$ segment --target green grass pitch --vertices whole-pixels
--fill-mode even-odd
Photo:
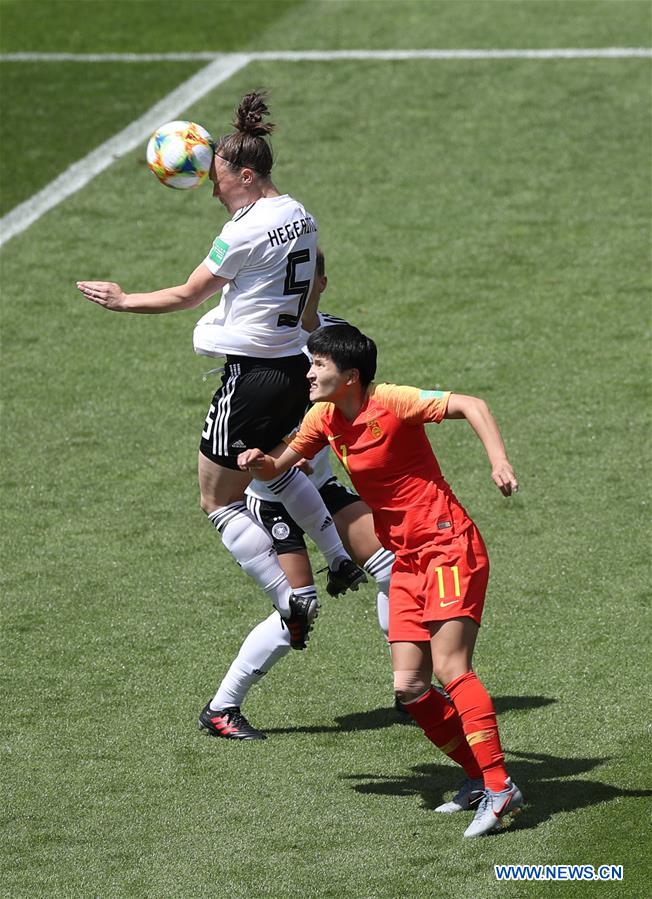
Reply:
[[[193,312],[169,316],[112,316],[82,300],[73,287],[77,278],[111,278],[136,291],[180,282],[200,261],[226,217],[205,188],[188,194],[163,190],[143,164],[144,147],[126,156],[2,248],[2,766],[1,897],[285,897],[387,899],[649,895],[649,602],[650,59],[253,62],[186,112],[220,134],[243,91],[262,85],[271,88],[277,185],[303,200],[318,219],[331,282],[322,307],[353,321],[378,340],[381,380],[469,392],[487,398],[501,426],[523,490],[507,502],[492,485],[480,445],[463,422],[431,429],[443,470],[486,536],[494,567],[475,665],[496,700],[509,770],[526,794],[527,811],[513,827],[495,838],[463,843],[464,821],[431,812],[456,787],[457,771],[416,730],[393,716],[390,661],[376,624],[372,586],[324,605],[307,653],[292,653],[251,694],[245,712],[270,738],[247,746],[201,737],[195,721],[251,626],[267,614],[267,603],[234,565],[198,509],[195,471],[197,439],[215,382],[201,380],[208,363],[192,355]],[[161,52],[215,50],[638,47],[651,44],[651,6],[640,2],[248,2],[184,7],[172,2],[1,0],[0,52]],[[135,118],[205,63],[2,63],[3,215]],[[496,883],[493,865],[500,864],[622,864],[623,882]]]

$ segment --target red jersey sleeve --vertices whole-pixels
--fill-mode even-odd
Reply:
[[[423,390],[415,387],[386,384],[378,384],[373,389],[373,397],[398,418],[410,424],[420,424],[428,422],[439,423],[443,420],[446,412],[451,391]]]
[[[288,442],[290,448],[305,458],[311,459],[322,449],[329,444],[326,427],[326,415],[332,404],[326,403],[315,403],[308,411],[304,417],[298,430]]]

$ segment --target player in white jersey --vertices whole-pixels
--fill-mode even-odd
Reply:
[[[210,172],[214,195],[232,215],[208,253],[184,284],[146,293],[125,293],[117,282],[79,281],[77,287],[87,299],[107,309],[120,312],[163,313],[194,308],[222,290],[220,306],[204,317],[195,342],[199,352],[227,357],[222,384],[213,398],[202,434],[198,464],[201,506],[242,568],[264,589],[286,622],[294,649],[303,649],[318,609],[315,587],[293,592],[274,554],[270,537],[244,505],[244,490],[252,476],[237,470],[237,455],[244,447],[261,446],[271,448],[297,424],[307,404],[307,359],[301,351],[300,316],[313,282],[317,225],[301,204],[278,191],[271,179],[273,156],[266,138],[274,126],[262,120],[269,114],[263,93],[246,94],[235,112],[235,131],[218,139]],[[365,579],[364,573],[349,558],[316,489],[299,470],[278,480],[283,502],[323,551],[330,567],[328,586],[341,592]],[[209,343],[201,339],[202,333],[211,335]]]
[[[247,636],[213,698],[201,713],[199,725],[212,735],[234,740],[265,739],[264,732],[252,726],[240,710],[249,691],[290,649],[289,634],[275,612],[258,624]],[[389,583],[394,554],[382,547],[375,534],[371,511],[359,496],[338,481],[330,466],[330,450],[326,447],[311,460],[310,478],[318,489],[350,554],[377,583],[377,612],[380,627],[387,638]],[[302,530],[284,507],[275,486],[254,479],[246,489],[247,506],[270,533],[281,565],[294,590],[313,584],[313,576]],[[318,247],[315,281],[304,319],[304,346],[310,329],[347,322],[317,310],[318,298],[327,286],[324,255]]]
[[[287,195],[261,199],[240,209],[215,240],[204,264],[216,276],[233,279],[224,288],[219,306],[207,312],[197,323],[193,339],[196,352],[211,356],[231,354],[269,358],[296,355],[302,351],[300,320],[311,286],[315,264],[317,225],[302,205]]]

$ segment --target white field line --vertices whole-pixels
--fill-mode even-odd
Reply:
[[[397,50],[285,51],[261,51],[247,54],[251,60],[281,61],[391,60],[432,59],[436,60],[457,59],[563,59],[652,57],[652,48],[644,47],[613,47],[606,48],[510,49],[450,49]],[[203,52],[155,53],[132,54],[128,53],[86,54],[23,52],[0,54],[0,62],[122,62],[131,63],[161,61],[208,61],[232,55],[205,51]]]
[[[211,60],[209,64],[157,103],[141,117],[67,169],[44,188],[0,219],[0,247],[27,228],[53,207],[83,187],[93,178],[148,137],[160,123],[178,116],[182,111],[252,61],[289,61],[383,60],[514,59],[551,59],[622,58],[652,57],[652,48],[615,48],[575,49],[569,48],[532,50],[476,50],[470,49],[448,50],[406,50],[280,51],[260,52],[245,54],[227,53],[96,54],[42,53],[18,53],[0,54],[0,62],[60,62],[65,61],[93,63],[115,62],[188,61]]]
[[[0,218],[0,247],[26,229],[44,214],[66,198],[79,190],[106,168],[147,139],[162,122],[173,119],[193,103],[248,64],[250,57],[244,54],[225,54],[206,66],[153,106],[143,115],[83,158],[73,164],[44,188]]]

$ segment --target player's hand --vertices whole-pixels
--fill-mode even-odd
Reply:
[[[243,452],[238,455],[237,460],[238,467],[242,470],[260,471],[264,468],[265,458],[265,454],[259,449],[251,449]]]
[[[302,459],[293,466],[293,467],[298,469],[304,473],[305,475],[310,476],[314,471],[313,467],[307,459]]]
[[[510,463],[506,459],[495,466],[492,471],[492,479],[501,491],[504,496],[509,496],[518,491],[519,485],[515,474]]]
[[[113,282],[95,281],[77,281],[76,286],[85,297],[92,302],[112,311],[122,311],[125,307],[125,295],[119,284]]]

